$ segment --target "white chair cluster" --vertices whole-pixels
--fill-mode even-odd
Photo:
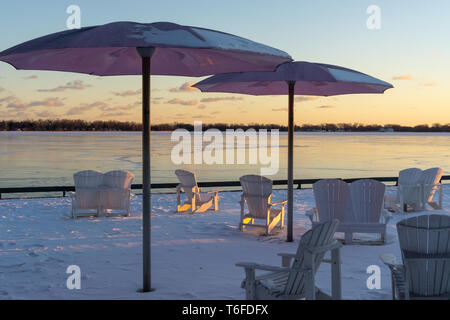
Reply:
[[[72,219],[81,216],[98,216],[101,214],[106,214],[110,215],[114,213],[129,216],[130,212],[131,185],[134,178],[133,174],[127,171],[116,170],[104,173],[92,170],[85,170],[74,174],[75,193],[70,194],[72,201]]]
[[[408,168],[399,172],[397,193],[394,195],[386,195],[385,200],[385,204],[386,208],[394,212],[407,212],[408,210],[415,211],[424,211],[427,204],[434,209],[442,209],[442,185],[439,183],[443,175],[443,170],[440,168],[431,168],[423,171],[418,168]],[[433,200],[436,191],[438,191],[439,197],[437,202]]]
[[[315,199],[316,207],[307,211],[306,214],[310,219],[313,226],[336,218],[340,223],[336,231],[345,233],[345,244],[353,244],[353,233],[379,233],[381,236],[381,240],[384,244],[386,233],[386,225],[391,217],[390,213],[383,209],[383,202],[385,190],[385,185],[377,180],[369,179],[363,179],[357,180],[349,184],[339,179],[325,179],[317,181],[313,185],[313,190]]]

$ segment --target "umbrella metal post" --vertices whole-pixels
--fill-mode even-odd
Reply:
[[[288,111],[288,210],[287,214],[288,218],[287,228],[287,242],[293,242],[293,155],[294,133],[294,95],[295,81],[288,81],[289,104]]]
[[[142,178],[143,186],[142,203],[143,209],[142,213],[143,233],[143,286],[142,291],[147,292],[152,291],[151,284],[151,180],[150,147],[151,144],[150,139],[151,128],[150,115],[150,78],[151,58],[155,49],[150,47],[151,48],[136,48],[142,59],[142,169]]]

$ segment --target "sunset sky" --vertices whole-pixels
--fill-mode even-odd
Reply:
[[[48,0],[32,1],[16,0],[1,4],[0,19],[0,51],[33,38],[66,29],[67,7],[73,4],[80,6],[82,27],[117,21],[155,22],[164,21],[213,29],[235,34],[288,52],[295,60],[335,64],[363,72],[393,84],[395,88],[382,95],[356,95],[329,97],[297,97],[295,119],[297,124],[310,123],[315,124],[348,122],[413,125],[450,122],[450,41],[450,0],[422,1],[400,0],[320,0],[316,1],[286,0],[273,1],[265,0],[230,0],[224,1],[206,0],[180,1],[176,0],[156,1],[150,0],[114,1],[99,0],[59,1]],[[61,72],[19,71],[0,61],[0,119],[67,119],[141,121],[140,76],[100,77]],[[287,96],[271,97],[258,97],[217,93],[202,93],[188,86],[204,78],[152,76],[152,123],[192,122],[196,119],[206,122],[269,123],[287,124]],[[377,5],[381,11],[381,29],[368,29],[366,22],[370,15],[366,11],[369,5]]]

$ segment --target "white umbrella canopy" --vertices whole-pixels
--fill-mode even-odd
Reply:
[[[47,70],[76,72],[102,76],[117,75],[142,75],[141,57],[135,48],[155,48],[152,58],[152,75],[200,76],[241,71],[273,71],[278,65],[292,59],[288,54],[280,50],[230,34],[203,28],[184,26],[167,22],[146,23],[124,22],[116,22],[103,25],[63,31],[31,40],[8,49],[0,53],[0,60],[9,63],[18,69],[31,70]]]
[[[142,117],[143,131],[142,135],[143,199],[143,292],[151,291],[151,253],[150,248],[151,236],[150,232],[151,222],[150,136],[150,75],[200,76],[230,72],[247,71],[273,71],[279,64],[293,60],[286,52],[227,33],[203,28],[184,26],[167,22],[146,23],[126,22],[116,22],[108,24],[59,32],[28,41],[8,49],[0,53],[0,60],[10,64],[17,69],[30,70],[50,70],[83,73],[102,76],[123,75],[142,75]]]

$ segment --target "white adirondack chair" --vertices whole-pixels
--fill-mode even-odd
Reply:
[[[286,201],[275,203],[271,203],[272,193],[272,180],[262,176],[256,175],[245,175],[240,178],[240,181],[243,191],[240,202],[241,208],[241,212],[239,228],[242,232],[247,226],[262,228],[264,229],[266,234],[270,234],[273,229],[279,224],[282,229],[284,226],[284,217]],[[263,221],[263,224],[255,224],[255,220]],[[245,204],[247,204],[248,213],[245,213]]]
[[[102,213],[106,213],[109,215],[116,213],[121,215],[130,216],[131,185],[134,179],[134,175],[128,171],[114,170],[104,174],[103,181],[100,191],[100,202]]]
[[[191,213],[197,213],[204,212],[210,209],[213,205],[213,210],[216,211],[218,210],[219,190],[210,191],[206,193],[202,193],[198,186],[195,174],[185,170],[176,170],[175,173],[181,183],[176,187],[177,193],[177,212],[188,212],[189,209]],[[182,206],[181,204],[181,194],[182,190],[185,194],[187,199]]]
[[[309,300],[322,299],[333,299],[337,300],[341,299],[341,286],[340,253],[339,248],[343,245],[332,238],[339,223],[336,219],[317,225],[303,235],[299,242],[299,246],[295,254],[280,253],[282,260],[282,267],[264,265],[253,263],[240,262],[235,265],[245,269],[246,277],[241,286],[246,292],[246,299],[251,300],[296,299],[300,299],[305,298]],[[331,272],[332,292],[331,296],[325,293],[315,286],[315,274],[322,262],[331,262]],[[327,251],[331,251],[331,261],[322,259]],[[256,275],[256,270],[268,271],[270,272],[260,275]]]
[[[381,255],[380,258],[391,270],[392,282],[392,293],[393,299],[409,300],[410,299],[450,299],[450,216],[433,214],[431,215],[422,215],[404,220],[397,223],[397,228],[402,256],[403,264],[397,264],[395,256],[389,254]]]
[[[427,204],[434,209],[438,210],[442,208],[442,186],[440,182],[443,175],[443,169],[435,167],[437,168],[431,168],[423,171],[419,182],[422,187],[423,195],[422,204],[424,210],[426,204]],[[433,200],[434,195],[437,190],[438,192],[438,200],[437,202]]]
[[[70,193],[72,204],[72,218],[75,218],[79,216],[97,216],[100,214],[101,210],[99,199],[99,188],[103,181],[103,174],[97,171],[88,170],[78,172],[73,175],[75,188],[75,193]]]
[[[352,205],[353,221],[343,222],[340,223],[340,228],[346,232],[346,243],[352,241],[352,233],[377,233],[381,234],[381,242],[384,243],[386,238],[386,228],[388,223],[392,216],[383,206],[386,186],[382,183],[376,180],[370,179],[361,179],[355,181],[350,184],[350,194]]]
[[[344,181],[337,179],[326,179],[320,180],[313,184],[313,188],[316,204],[316,208],[307,211],[306,213],[313,225],[333,219],[337,219],[340,221],[337,232],[341,232],[345,233],[345,244],[353,244],[353,233],[377,233],[381,234],[381,242],[384,243],[386,232],[386,226],[390,218],[389,214],[383,210],[383,202],[385,185],[378,181],[370,179],[362,179],[355,181],[349,185]]]
[[[395,195],[385,195],[385,207],[390,210],[394,212],[406,212],[409,206],[414,211],[420,210],[423,207],[422,202],[422,193],[420,184],[420,180],[422,175],[422,170],[417,168],[410,168],[402,170],[399,172],[397,192]]]

